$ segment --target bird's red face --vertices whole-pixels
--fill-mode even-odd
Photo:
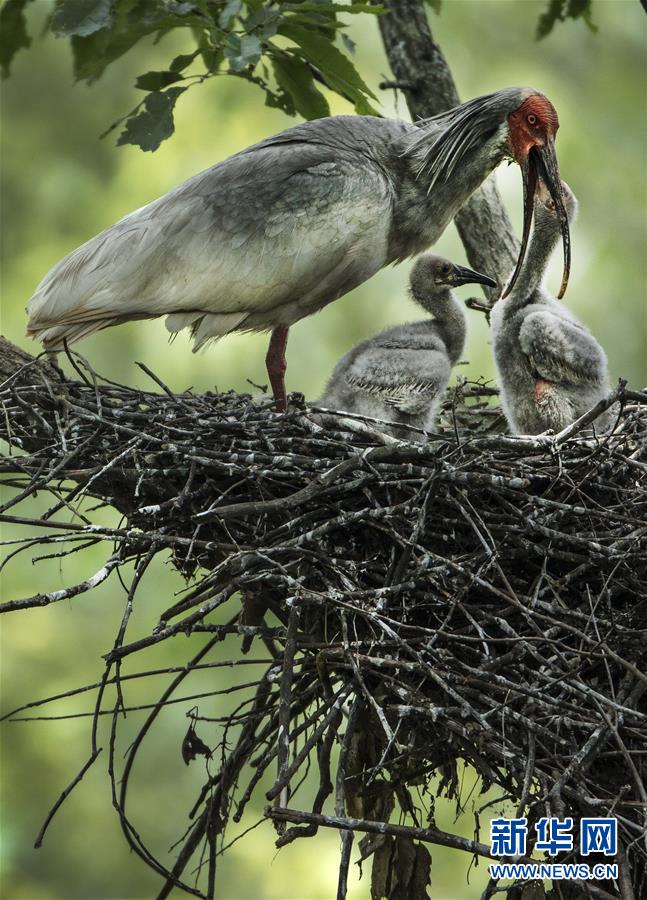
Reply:
[[[511,154],[521,168],[524,188],[524,215],[522,244],[516,267],[505,293],[510,292],[521,269],[528,242],[538,182],[541,178],[549,190],[559,218],[564,250],[564,269],[559,298],[564,295],[568,281],[570,269],[570,236],[568,218],[563,204],[561,182],[554,143],[559,124],[557,113],[551,102],[541,94],[533,94],[508,116],[508,141]]]
[[[553,140],[559,127],[559,120],[555,109],[549,100],[542,95],[536,94],[527,98],[521,106],[508,116],[510,149],[516,161],[521,165],[526,161],[531,148],[535,147],[539,148],[545,147],[549,140]]]

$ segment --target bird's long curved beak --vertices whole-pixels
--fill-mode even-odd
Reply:
[[[563,276],[558,298],[561,299],[565,293],[569,278],[571,261],[570,234],[568,218],[563,201],[561,183],[553,138],[548,138],[545,145],[532,147],[525,161],[521,166],[524,191],[524,211],[522,241],[519,256],[512,276],[503,295],[507,296],[511,291],[521,270],[527,249],[534,208],[534,201],[539,177],[543,180],[547,187],[554,203],[559,222],[563,243],[564,261]]]
[[[466,284],[477,283],[492,287],[497,287],[497,282],[490,277],[469,268],[455,265],[454,279],[457,287]]]

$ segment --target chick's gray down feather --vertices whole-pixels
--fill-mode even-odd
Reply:
[[[463,306],[452,294],[450,286],[476,281],[494,284],[491,279],[452,263],[444,258],[428,253],[418,258],[410,278],[412,297],[434,317],[389,328],[352,348],[338,363],[319,402],[326,408],[354,413],[426,430],[431,430],[453,368],[463,352],[467,328],[467,321]],[[395,434],[402,434],[402,429],[387,429]]]
[[[507,298],[497,301],[491,315],[492,337],[503,408],[512,433],[537,434],[549,430],[558,431],[570,424],[608,394],[610,387],[607,359],[602,347],[588,329],[560,302],[554,299],[541,285],[551,253],[559,238],[558,222],[548,191],[541,185],[535,204],[535,228],[524,266],[517,283]],[[576,216],[577,202],[569,187],[564,184],[565,206],[570,221]],[[615,412],[612,408],[595,421],[596,428],[603,430],[614,424]]]
[[[424,428],[432,405],[439,400],[452,368],[443,342],[433,335],[421,334],[416,323],[407,323],[384,331],[352,348],[337,364],[320,403],[327,408],[346,411],[381,419],[392,420]]]

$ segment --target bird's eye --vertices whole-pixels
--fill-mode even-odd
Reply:
[[[537,117],[533,114],[531,114],[527,116],[527,120],[528,124],[532,125],[536,124],[537,121]]]
[[[441,268],[441,274],[445,276],[450,274],[452,267],[450,264],[444,264]]]

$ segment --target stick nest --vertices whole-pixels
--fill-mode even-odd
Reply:
[[[440,843],[487,857],[476,820],[473,840],[439,830],[434,819],[434,797],[458,795],[457,761],[474,766],[483,790],[495,787],[517,816],[618,816],[621,874],[639,896],[647,896],[645,637],[647,630],[647,531],[646,456],[647,394],[620,389],[611,399],[621,407],[614,433],[604,437],[578,426],[556,436],[514,438],[501,433],[501,417],[485,385],[465,384],[448,396],[439,434],[386,437],[375,423],[315,412],[294,400],[287,415],[274,415],[268,403],[237,394],[174,394],[159,382],[150,393],[102,381],[75,355],[79,381],[68,381],[49,365],[15,354],[2,390],[1,436],[13,450],[1,467],[15,495],[3,508],[3,520],[33,525],[29,541],[18,543],[13,560],[50,542],[70,553],[103,541],[106,563],[91,579],[64,590],[3,603],[3,612],[45,605],[86,592],[131,562],[129,605],[144,572],[158,554],[169,554],[188,582],[179,600],[158,602],[148,635],[130,641],[127,608],[113,647],[111,640],[96,710],[107,685],[119,687],[110,746],[116,805],[131,847],[163,877],[162,898],[176,885],[197,896],[214,896],[216,861],[230,820],[239,821],[250,797],[263,790],[282,845],[328,826],[343,831],[339,895],[343,898],[353,836],[362,832],[361,856],[374,855],[373,890],[389,896],[424,896],[430,867],[425,843]],[[233,634],[268,650],[245,700],[225,723],[197,726],[193,717],[182,747],[186,761],[205,756],[207,779],[173,861],[160,861],[130,825],[126,800],[133,761],[171,694]],[[116,752],[120,710],[126,703],[125,664],[136,667],[148,646],[203,632],[205,645],[157,700],[121,769]],[[102,527],[68,513],[90,495],[111,504],[126,517],[120,528]],[[19,516],[21,502],[36,492],[49,492],[53,505],[37,520]],[[623,897],[621,883],[598,883],[592,896]],[[318,772],[314,791],[297,790],[308,765]],[[388,824],[396,800],[402,825]],[[492,881],[483,896],[501,889]],[[197,881],[188,874],[199,860]]]

